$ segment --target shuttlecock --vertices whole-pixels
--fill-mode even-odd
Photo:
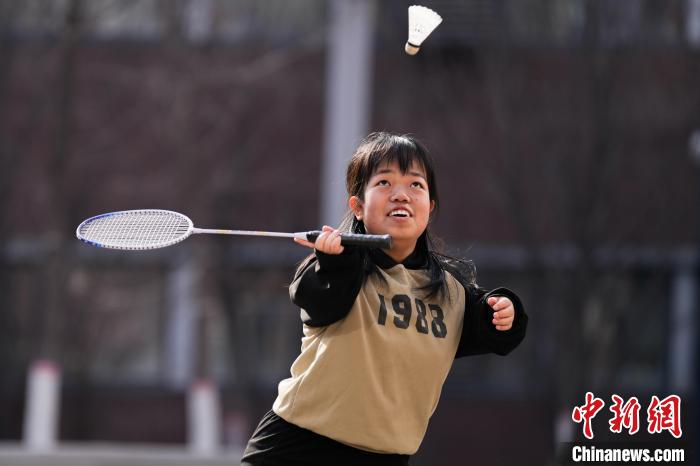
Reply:
[[[418,52],[422,43],[442,21],[442,17],[434,11],[426,7],[417,5],[413,5],[408,8],[408,20],[409,24],[408,35],[408,40],[405,45],[405,50],[407,54],[414,55]]]

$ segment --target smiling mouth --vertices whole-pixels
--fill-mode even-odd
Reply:
[[[390,217],[407,218],[411,216],[410,214],[411,213],[404,209],[396,209],[392,211],[387,215]]]

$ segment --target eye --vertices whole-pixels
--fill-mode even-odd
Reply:
[[[389,184],[388,180],[384,179],[380,179],[382,180],[377,181],[376,185],[381,186],[388,186]]]
[[[410,185],[413,187],[422,188],[420,189],[425,189],[425,187],[423,183],[419,181],[415,181]]]

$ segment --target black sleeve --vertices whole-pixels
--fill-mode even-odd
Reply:
[[[320,327],[329,325],[344,318],[350,310],[362,285],[362,258],[357,248],[345,247],[343,253],[338,255],[330,255],[316,251],[316,258],[311,260],[305,269],[295,277],[289,288],[290,295],[292,302],[301,308],[301,319],[307,325],[313,327]]]
[[[466,287],[466,304],[464,322],[461,337],[455,358],[492,352],[504,356],[518,346],[525,336],[528,318],[521,302],[517,295],[506,288],[498,288],[489,292],[477,287]],[[492,322],[494,310],[487,304],[487,299],[492,296],[503,296],[509,298],[513,303],[515,310],[513,326],[509,330],[503,331],[497,330]]]

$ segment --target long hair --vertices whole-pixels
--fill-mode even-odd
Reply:
[[[356,196],[364,203],[364,193],[368,182],[378,167],[389,164],[397,163],[402,174],[406,174],[413,163],[422,167],[426,175],[429,196],[435,205],[427,227],[417,240],[416,249],[427,260],[427,271],[430,281],[419,290],[426,292],[428,298],[448,291],[445,279],[445,269],[451,273],[467,287],[475,284],[475,269],[472,262],[448,256],[442,252],[442,242],[430,232],[430,223],[437,214],[440,206],[435,173],[435,164],[426,147],[418,140],[408,135],[396,135],[384,132],[373,132],[363,139],[353,155],[348,165],[346,175],[346,186],[348,198]],[[352,210],[348,210],[341,222],[338,230],[355,233],[366,233],[363,221],[356,218]],[[364,279],[377,271],[377,267],[370,259],[367,250],[363,249],[359,252],[363,259]],[[313,258],[313,254],[304,260],[297,270],[297,276],[304,270]]]

